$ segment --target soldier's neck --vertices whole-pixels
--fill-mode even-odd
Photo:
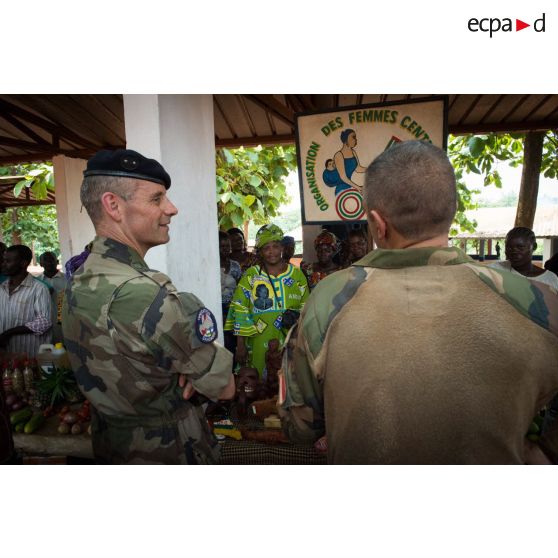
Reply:
[[[429,247],[436,248],[448,248],[448,232],[434,237],[418,241],[406,238],[396,233],[392,233],[385,242],[385,246],[381,248],[394,249],[425,248]]]
[[[132,238],[119,228],[101,223],[97,225],[96,230],[97,235],[103,237],[110,238],[128,246],[137,252],[141,257],[143,259],[149,247],[144,246],[139,244],[136,240]]]

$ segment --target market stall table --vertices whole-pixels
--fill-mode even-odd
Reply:
[[[326,464],[326,454],[317,452],[312,445],[295,444],[288,442],[267,443],[250,440],[234,440],[229,437],[219,442],[221,447],[221,458],[219,464],[226,465],[235,464],[239,465],[258,464]],[[59,421],[57,415],[47,419],[43,427],[34,434],[14,434],[14,444],[17,452],[26,457],[48,456],[69,457],[93,460],[91,437],[85,433],[77,435],[62,435],[57,432]],[[248,421],[235,421],[235,426],[242,428],[253,428],[259,426],[256,420]]]
[[[239,419],[233,415],[230,419],[234,428],[243,433],[243,440],[237,440],[226,438],[220,442],[221,450],[220,465],[265,465],[269,464],[282,465],[310,464],[319,465],[328,463],[325,452],[318,452],[312,444],[297,444],[287,441],[266,442],[250,439],[250,433],[268,435],[273,438],[283,437],[280,430],[276,429],[264,428],[264,421],[254,416]]]
[[[86,433],[73,435],[73,434],[62,435],[57,432],[60,421],[59,416],[53,416],[48,418],[43,426],[34,434],[13,433],[14,444],[16,451],[24,456],[49,456],[72,457],[84,459],[93,459],[93,454],[90,435]]]

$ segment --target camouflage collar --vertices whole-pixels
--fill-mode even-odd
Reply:
[[[454,265],[474,262],[466,254],[456,247],[450,248],[429,247],[425,248],[393,249],[394,250],[379,249],[375,249],[364,257],[352,265],[358,266],[389,269],[430,265]]]
[[[132,267],[141,271],[148,271],[149,268],[141,256],[132,248],[111,238],[102,237],[96,236],[91,247],[91,253],[98,254],[105,258],[113,258]]]

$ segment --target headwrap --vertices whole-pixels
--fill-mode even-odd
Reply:
[[[273,224],[268,224],[270,225],[265,225],[259,229],[256,236],[255,245],[258,250],[270,242],[276,241],[280,242],[283,238],[283,231],[278,226]]]
[[[339,243],[338,239],[331,231],[324,230],[314,239],[314,247],[316,248],[322,244],[327,244],[332,246],[334,250],[337,250]]]
[[[91,247],[92,243],[89,243],[85,248],[83,252],[77,255],[72,257],[66,262],[65,269],[65,274],[67,279],[70,280],[75,272],[87,259],[90,254]]]

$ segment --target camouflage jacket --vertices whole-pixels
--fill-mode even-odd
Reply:
[[[94,408],[93,447],[98,462],[115,463],[212,463],[218,459],[218,447],[205,419],[199,395],[185,402],[178,384],[178,374],[185,374],[198,392],[214,400],[230,380],[233,356],[224,348],[200,335],[200,315],[207,320],[208,313],[195,295],[177,292],[167,275],[149,269],[143,259],[131,248],[112,239],[97,237],[93,242],[90,255],[74,275],[66,289],[63,311],[63,332],[72,367],[79,386]]]
[[[532,418],[558,391],[558,293],[547,286],[504,271],[477,264],[457,248],[424,248],[400,250],[375,250],[346,270],[339,271],[321,281],[309,298],[298,324],[286,339],[280,376],[280,411],[285,431],[293,440],[314,440],[327,432],[329,462],[340,463],[523,463],[525,436]],[[541,437],[540,444],[549,457],[558,460],[558,429],[554,428]]]

